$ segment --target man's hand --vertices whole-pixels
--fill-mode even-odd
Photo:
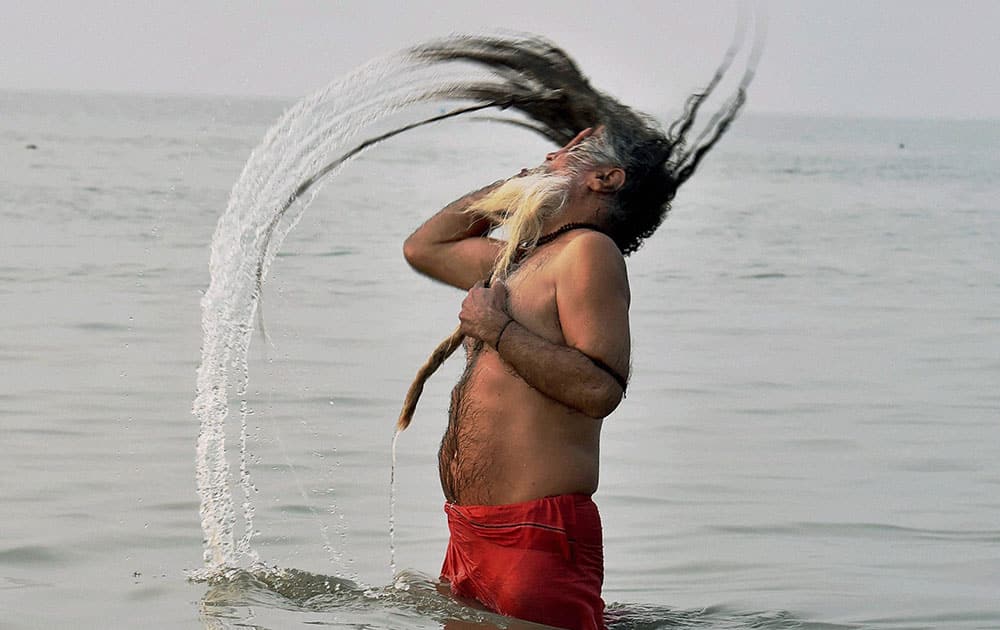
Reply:
[[[503,328],[512,318],[507,312],[507,288],[503,282],[497,281],[490,287],[485,287],[483,282],[478,282],[471,288],[463,302],[461,311],[459,315],[461,332],[467,336],[484,341],[494,347]]]

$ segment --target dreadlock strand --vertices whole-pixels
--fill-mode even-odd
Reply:
[[[721,62],[708,84],[702,91],[691,96],[686,103],[684,115],[672,124],[667,132],[682,148],[685,143],[685,137],[695,123],[700,106],[713,92],[728,71],[742,46],[745,38],[747,21],[744,7],[741,5],[733,38]]]
[[[701,160],[722,136],[734,120],[745,101],[745,91],[741,88],[737,92],[732,104],[718,123],[707,142],[692,150],[690,158],[675,173],[678,187],[686,181],[694,172]]]

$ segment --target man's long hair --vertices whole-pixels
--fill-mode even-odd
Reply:
[[[617,158],[611,165],[622,167],[626,174],[624,185],[614,197],[606,228],[624,255],[634,253],[664,220],[679,187],[692,176],[702,159],[728,129],[742,107],[760,55],[762,39],[758,38],[736,91],[693,139],[693,132],[700,107],[723,79],[741,46],[745,25],[741,23],[733,42],[708,86],[687,99],[682,115],[664,132],[651,117],[636,111],[592,87],[566,52],[537,36],[512,39],[474,36],[454,37],[415,47],[410,53],[425,62],[467,61],[487,67],[495,79],[473,84],[461,84],[434,97],[500,103],[506,109],[518,111],[527,118],[499,118],[495,119],[528,128],[562,146],[584,129],[604,125],[605,152]]]

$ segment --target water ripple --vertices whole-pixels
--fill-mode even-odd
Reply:
[[[852,522],[837,523],[833,522],[799,522],[784,524],[740,525],[723,525],[709,526],[704,529],[715,532],[730,534],[797,537],[801,536],[831,538],[839,537],[881,539],[898,542],[902,538],[906,538],[976,543],[1000,543],[1000,530],[957,530],[916,528],[880,523]]]

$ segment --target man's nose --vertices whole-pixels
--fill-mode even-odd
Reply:
[[[559,149],[559,150],[547,153],[545,159],[547,162],[555,159],[564,152],[565,149]]]

